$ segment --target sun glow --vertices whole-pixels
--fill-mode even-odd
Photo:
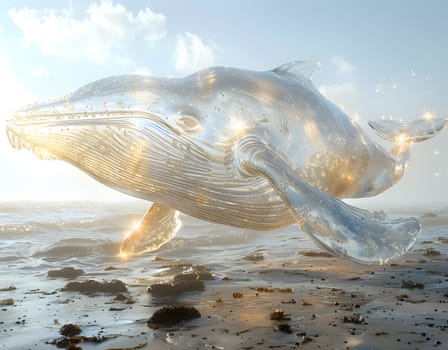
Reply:
[[[130,255],[126,252],[121,250],[120,251],[118,255],[121,260],[126,261],[128,260],[129,256]]]
[[[432,113],[428,112],[426,112],[422,117],[423,119],[427,120],[431,120],[435,117],[434,116]]]
[[[130,229],[125,233],[120,249],[118,255],[120,259],[125,261],[129,259],[132,254],[133,256],[133,248],[131,249],[123,249],[123,244],[126,243],[124,242],[129,243],[129,239],[134,240],[132,239],[136,237],[131,238],[131,236],[137,232],[141,227],[141,221],[135,221],[132,225]]]
[[[411,138],[408,134],[404,133],[401,133],[394,138],[395,147],[394,152],[396,154],[401,154],[407,150],[408,150],[410,145],[412,144]]]
[[[230,121],[230,128],[239,138],[239,136],[243,136],[248,128],[247,124],[242,120],[238,118],[231,118]]]
[[[320,136],[320,134],[316,125],[313,121],[306,121],[304,125],[304,131],[307,136],[311,139],[315,140],[319,138]]]
[[[139,229],[140,228],[141,222],[139,221],[137,221],[133,224],[132,229],[128,234],[127,237],[133,232]]]
[[[401,146],[406,144],[410,142],[410,138],[408,134],[404,133],[403,133],[401,134],[400,134],[394,138],[394,142],[398,145]]]

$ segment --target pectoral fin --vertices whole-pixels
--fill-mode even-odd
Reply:
[[[159,204],[153,204],[145,214],[139,223],[123,240],[120,247],[120,255],[124,257],[131,255],[139,254],[156,250],[173,238],[178,231],[181,225],[177,211]]]
[[[384,264],[408,251],[415,241],[420,231],[420,222],[414,218],[408,218],[392,220],[387,217],[385,213],[373,213],[348,205],[324,191],[312,186],[298,176],[290,166],[267,145],[256,136],[248,136],[240,141],[235,150],[236,155],[242,170],[248,176],[263,176],[269,181],[290,211],[296,222],[305,234],[321,247],[336,255],[348,260],[370,264]]]

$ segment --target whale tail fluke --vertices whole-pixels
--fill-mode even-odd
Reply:
[[[433,116],[416,120],[409,122],[401,122],[393,120],[389,120],[369,121],[369,125],[379,136],[388,141],[400,144],[409,144],[424,141],[437,135],[445,126],[448,122],[447,118],[433,117]]]

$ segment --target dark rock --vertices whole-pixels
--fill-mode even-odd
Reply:
[[[422,215],[421,214],[421,218],[434,218],[438,217],[438,215],[434,213],[430,212],[428,212],[426,213]]]
[[[16,287],[14,286],[7,286],[9,287],[0,288],[0,291],[9,291],[16,290]]]
[[[437,241],[444,244],[448,244],[448,237],[439,237],[438,236]]]
[[[314,338],[312,338],[308,336],[304,335],[304,337],[303,335],[299,343],[297,344],[302,345],[303,345],[308,343],[314,340],[312,339]]]
[[[88,294],[100,292],[98,293],[116,293],[127,292],[127,288],[125,284],[120,280],[114,279],[109,282],[107,281],[100,282],[93,280],[88,280],[81,282],[75,282],[77,281],[67,283],[61,290],[64,291],[75,291]]]
[[[124,294],[120,293],[118,293],[114,298],[114,300],[119,301],[124,301],[128,299]]]
[[[160,256],[155,256],[153,260],[156,261],[168,261],[171,260]]]
[[[423,283],[415,282],[409,280],[407,281],[403,280],[402,283],[401,287],[403,288],[412,289],[424,289],[424,285]]]
[[[174,275],[173,281],[177,282],[180,281],[185,281],[200,280],[199,276],[197,274],[193,273],[181,273],[183,274],[179,274],[175,276]]]
[[[9,306],[14,305],[14,299],[10,298],[6,299],[0,300],[0,305],[3,306]]]
[[[377,336],[381,336],[388,335],[388,333],[383,331],[378,331],[374,334]]]
[[[297,303],[295,299],[291,299],[288,301],[281,301],[282,304],[295,304]]]
[[[197,275],[199,280],[213,280],[214,278],[210,270],[204,266],[200,265],[194,265],[191,263],[183,261],[178,261],[173,263],[161,266],[163,267],[161,268],[168,269],[163,273],[162,277],[172,274],[176,275],[177,274],[193,274]]]
[[[192,292],[203,291],[205,288],[203,281],[199,280],[176,280],[168,283],[164,283],[154,284],[149,287],[148,290],[153,296],[157,296],[159,297],[177,295],[188,292]]]
[[[162,297],[165,296],[179,295],[183,293],[203,291],[205,287],[203,280],[213,280],[214,278],[209,269],[199,265],[195,266],[191,264],[183,263],[178,263],[170,266],[170,268],[178,269],[181,268],[182,272],[174,276],[173,280],[167,283],[159,283],[151,285],[147,290],[154,296]]]
[[[57,270],[52,270],[48,271],[47,276],[50,277],[56,278],[60,277],[67,278],[75,278],[85,273],[84,270],[80,269],[76,269],[72,267],[64,267],[64,268]]]
[[[116,267],[112,266],[108,266],[104,268],[104,271],[112,271],[118,269]]]
[[[192,268],[192,273],[198,276],[198,279],[203,281],[208,280],[214,280],[214,278],[211,272],[211,270],[204,266],[200,265],[194,265]]]
[[[432,248],[428,248],[423,250],[423,255],[426,256],[438,256],[442,254],[438,251]]]
[[[285,314],[283,310],[276,310],[270,314],[270,320],[274,320],[278,321],[283,320],[290,320],[290,314]]]
[[[238,299],[243,298],[244,294],[241,292],[233,292],[232,296],[234,297],[232,298]]]
[[[110,306],[109,311],[122,311],[126,309],[127,308],[121,307],[111,307]]]
[[[251,255],[244,256],[243,259],[244,260],[255,262],[264,260],[264,256],[261,254],[249,254]]]
[[[72,338],[63,337],[53,340],[52,342],[48,342],[48,344],[51,344],[56,345],[57,348],[63,348],[69,350],[81,350],[83,349],[77,345],[79,344],[74,341],[72,341]]]
[[[278,330],[284,333],[286,333],[291,334],[292,332],[290,325],[286,324],[281,324],[277,326]]]
[[[64,324],[60,329],[60,334],[68,337],[72,337],[81,333],[81,328],[79,325],[73,324]]]
[[[343,321],[345,323],[347,323],[360,324],[364,322],[364,318],[362,315],[358,314],[354,314],[350,317],[344,316]]]
[[[331,258],[335,256],[327,252],[318,250],[306,250],[308,251],[299,252],[299,254],[309,257],[322,257]]]
[[[263,287],[261,286],[259,287],[250,287],[251,290],[254,290],[258,292],[264,292],[271,293],[275,292],[275,289],[267,287]]]
[[[396,299],[399,301],[412,303],[416,304],[421,303],[423,303],[427,300],[423,299],[417,300],[412,299],[406,294],[400,294],[396,296]]]
[[[65,336],[45,342],[47,344],[56,345],[56,347],[61,348],[72,350],[82,350],[82,348],[77,345],[82,342],[85,343],[100,343],[110,339],[116,338],[118,335],[106,336],[99,335],[95,336],[85,336],[76,335],[72,336]]]
[[[154,313],[148,321],[148,327],[155,329],[161,327],[172,326],[181,322],[201,317],[200,313],[197,309],[193,307],[181,306],[168,306],[160,309],[154,312]]]

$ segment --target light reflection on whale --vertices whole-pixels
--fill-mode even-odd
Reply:
[[[370,126],[383,138],[394,143],[390,151],[373,142],[348,116],[320,94],[310,80],[316,66],[308,62],[292,62],[269,71],[254,71],[223,67],[208,68],[181,79],[167,79],[135,75],[115,76],[94,82],[56,101],[34,105],[17,113],[6,125],[10,143],[16,148],[29,148],[44,159],[58,159],[71,163],[105,185],[132,196],[154,202],[138,226],[122,241],[121,252],[123,256],[157,249],[172,238],[180,227],[178,211],[211,222],[257,230],[270,230],[297,223],[301,230],[319,246],[342,258],[358,262],[383,264],[401,255],[411,247],[420,231],[420,224],[416,218],[389,219],[384,212],[369,212],[346,204],[339,199],[373,196],[386,190],[398,181],[406,170],[410,144],[432,138],[446,125],[446,119],[433,117],[406,124],[390,121],[369,122]]]

